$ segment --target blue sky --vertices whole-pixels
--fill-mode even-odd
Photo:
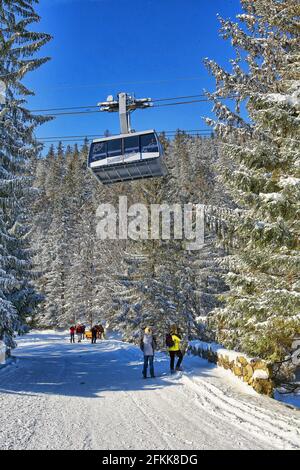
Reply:
[[[135,92],[136,96],[158,98],[198,94],[205,89],[213,89],[214,82],[201,62],[206,57],[213,58],[225,66],[233,55],[232,47],[218,35],[219,25],[216,15],[233,18],[240,10],[240,0],[55,0],[42,0],[37,9],[42,21],[34,29],[52,34],[53,39],[43,50],[43,55],[50,55],[52,60],[26,78],[26,82],[37,94],[29,100],[29,108],[34,109],[94,105],[103,100],[110,94],[115,94],[121,91]],[[205,127],[201,117],[210,113],[210,104],[201,103],[192,105],[161,108],[134,112],[132,126],[138,130],[153,128],[158,130],[187,129],[199,129]],[[88,115],[60,117],[42,126],[37,133],[38,137],[74,135],[101,134],[106,129],[116,133],[119,129],[117,114],[100,113]]]

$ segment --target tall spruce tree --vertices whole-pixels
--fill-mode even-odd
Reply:
[[[300,333],[300,278],[299,229],[300,163],[299,152],[300,134],[299,130],[300,84],[299,24],[300,6],[298,0],[241,0],[244,13],[237,16],[237,22],[221,20],[222,34],[225,39],[230,39],[236,53],[231,72],[226,70],[210,59],[205,62],[216,79],[216,91],[210,95],[214,101],[217,120],[211,123],[222,140],[224,156],[229,164],[223,174],[223,180],[240,210],[230,211],[218,227],[226,227],[223,237],[232,250],[228,260],[229,273],[226,279],[231,291],[225,296],[226,306],[215,313],[214,320],[218,340],[226,346],[274,361],[281,361],[288,355],[294,336]],[[235,96],[235,110],[228,102],[219,100]]]
[[[39,18],[33,7],[34,0],[1,0],[0,5],[0,79],[5,84],[6,93],[0,104],[0,192],[1,205],[0,212],[0,246],[1,253],[0,264],[1,268],[0,291],[1,306],[0,313],[0,338],[4,338],[8,345],[13,345],[13,332],[22,322],[23,317],[32,313],[32,309],[37,299],[30,281],[31,273],[31,255],[28,249],[28,227],[26,217],[26,208],[30,192],[30,178],[28,178],[28,163],[30,158],[37,155],[39,147],[34,136],[34,129],[48,119],[30,113],[26,108],[26,97],[33,94],[21,81],[27,73],[36,69],[46,62],[49,58],[35,58],[36,53],[49,41],[50,36],[43,33],[37,33],[30,30],[32,23],[38,22]]]

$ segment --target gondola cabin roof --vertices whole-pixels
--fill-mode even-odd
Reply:
[[[118,134],[105,137],[98,138],[93,140],[93,143],[102,142],[119,139],[130,138],[130,137],[143,135],[154,134],[157,138],[157,134],[156,131],[152,129],[153,130],[140,131],[136,132],[132,132],[129,134]]]

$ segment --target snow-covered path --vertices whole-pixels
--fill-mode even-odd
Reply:
[[[266,397],[261,397],[230,374],[195,357],[185,357],[185,373],[172,376],[167,375],[168,362],[164,353],[156,356],[156,379],[141,380],[141,353],[138,348],[114,339],[103,341],[95,345],[88,343],[70,344],[65,334],[36,332],[20,339],[16,353],[18,361],[0,371],[0,449],[179,449],[285,449],[300,448],[300,413]]]

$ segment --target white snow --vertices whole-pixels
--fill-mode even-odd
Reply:
[[[279,185],[282,187],[289,186],[295,186],[300,185],[300,178],[292,177],[281,177],[279,181]]]
[[[0,435],[0,449],[153,449],[177,450],[193,449],[300,449],[300,412],[259,394],[230,373],[195,356],[186,356],[183,363],[185,371],[170,377],[168,373],[168,359],[165,353],[157,353],[154,364],[157,378],[145,380],[141,379],[142,353],[137,347],[113,338],[93,345],[88,342],[70,344],[67,333],[49,332],[45,333],[33,332],[27,336],[18,339],[19,347],[14,352],[18,361],[0,370],[0,420],[2,424]]]
[[[267,95],[267,97],[266,97],[268,101],[282,104],[294,107],[298,107],[300,105],[300,101],[299,92],[297,89],[295,92],[291,94],[287,94],[273,93]],[[297,85],[299,86],[300,81]]]
[[[277,192],[275,193],[260,193],[260,198],[266,202],[266,203],[271,202],[275,202],[284,201],[284,198],[282,194]]]
[[[256,369],[253,374],[253,379],[261,379],[265,380],[269,378],[269,375],[267,371],[260,369]]]
[[[221,345],[217,343],[209,343],[198,340],[194,340],[189,342],[189,344],[193,347],[199,348],[205,351],[210,350],[215,353],[217,353],[221,355],[229,357],[229,361],[235,361],[238,357],[242,356],[250,363],[252,359],[253,358],[250,358],[244,354],[231,350],[226,349]]]

